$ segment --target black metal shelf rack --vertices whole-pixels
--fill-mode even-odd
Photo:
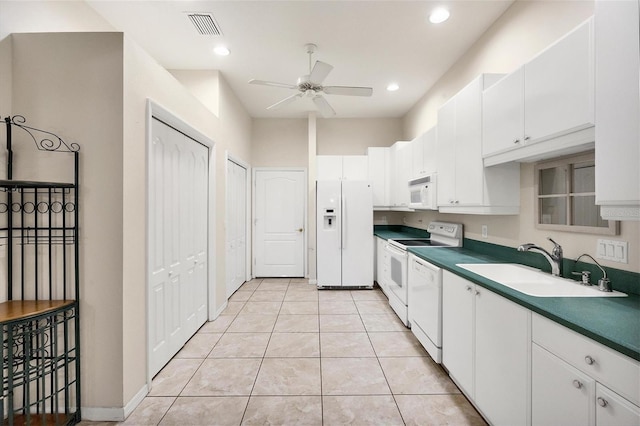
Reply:
[[[6,282],[6,294],[0,306],[0,349],[3,365],[0,375],[2,390],[0,398],[0,417],[6,425],[71,425],[80,422],[80,357],[78,211],[78,191],[79,145],[68,144],[55,134],[28,126],[23,116],[5,117],[7,154],[7,180],[0,180],[0,258],[6,257],[6,269],[0,272]],[[25,138],[33,140],[38,150],[68,154],[73,163],[73,182],[62,183],[13,180],[13,168],[12,129],[21,129]]]

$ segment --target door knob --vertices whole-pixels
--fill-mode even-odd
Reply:
[[[300,232],[303,232],[303,228],[300,228],[296,231]]]

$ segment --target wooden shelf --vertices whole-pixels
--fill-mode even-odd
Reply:
[[[18,415],[14,417],[13,422],[13,426],[22,426],[29,425],[33,426],[56,425],[64,425],[68,424],[71,419],[71,415],[59,414],[45,414],[43,419],[43,414],[31,414],[29,419],[29,423],[27,423],[27,419],[25,415]],[[3,423],[5,425],[9,425],[8,419],[5,419]]]
[[[0,188],[15,188],[13,189],[22,188],[73,188],[76,186],[72,183],[43,182],[34,181],[8,180],[0,180]]]
[[[37,316],[49,312],[54,311],[67,306],[73,305],[76,301],[72,300],[14,300],[0,303],[0,323],[3,323],[18,320],[26,319],[33,316]]]

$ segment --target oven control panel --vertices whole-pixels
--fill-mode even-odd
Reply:
[[[458,239],[462,238],[462,224],[455,223],[437,222],[431,222],[427,229],[429,233],[433,235],[438,235]]]

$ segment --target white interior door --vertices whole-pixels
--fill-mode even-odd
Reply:
[[[254,275],[258,277],[304,277],[304,233],[306,190],[306,176],[304,170],[255,170],[255,181],[254,233],[255,237],[254,252]]]
[[[247,216],[246,211],[247,187],[247,168],[231,160],[227,160],[226,223],[226,279],[227,297],[232,295],[246,280],[246,266]]]
[[[148,285],[149,371],[151,376],[155,375],[207,319],[207,262],[208,148],[158,120],[152,119],[152,139],[149,161],[149,281]]]

